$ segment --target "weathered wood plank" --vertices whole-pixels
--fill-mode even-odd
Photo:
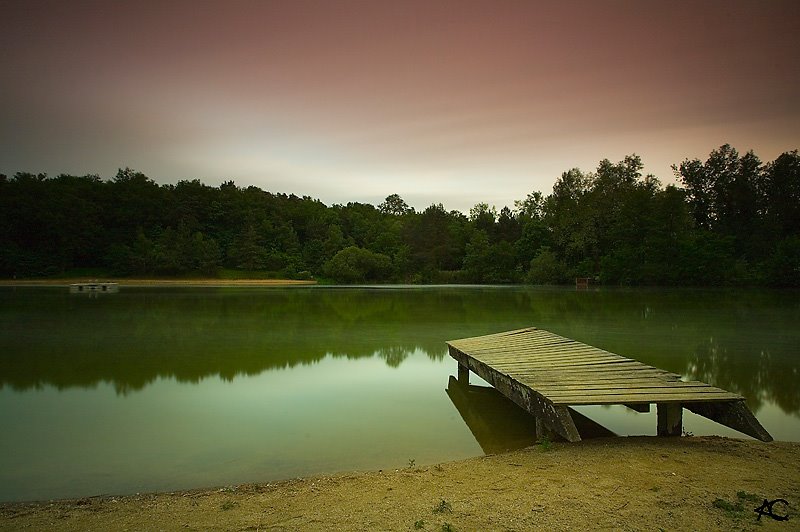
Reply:
[[[709,394],[713,394],[740,397],[720,389],[699,387],[632,387],[628,388],[620,387],[622,388],[606,389],[568,390],[542,390],[537,388],[538,391],[547,397],[555,399],[565,397],[572,397],[577,395],[586,396],[638,395],[663,395],[667,394],[672,395],[692,396],[700,393],[703,397],[698,396],[698,398],[702,398]]]
[[[568,344],[550,344],[542,346],[534,346],[526,345],[515,348],[511,347],[475,348],[464,348],[464,346],[454,346],[467,351],[472,355],[480,358],[496,356],[507,356],[509,353],[509,348],[513,350],[514,355],[519,356],[521,355],[534,354],[538,356],[539,353],[548,354],[565,354],[584,351],[596,353],[603,352],[602,350],[580,346],[575,346]]]
[[[517,378],[523,379],[532,386],[537,386],[541,384],[551,383],[558,379],[559,383],[568,384],[581,384],[585,382],[597,382],[614,381],[618,380],[624,382],[634,380],[657,381],[665,381],[680,382],[678,378],[660,375],[656,373],[640,372],[633,373],[617,372],[610,374],[587,373],[581,372],[570,372],[568,375],[543,372],[537,372],[535,373],[514,373]]]
[[[614,378],[610,377],[604,378],[589,378],[565,380],[555,383],[551,380],[545,379],[533,379],[523,376],[519,376],[522,381],[538,390],[544,391],[551,390],[589,390],[599,388],[630,387],[632,386],[647,387],[654,387],[667,386],[671,383],[684,384],[683,381],[668,381],[661,379],[632,377],[624,378]]]
[[[657,389],[712,389],[720,391],[725,391],[699,382],[667,381],[656,381],[652,379],[632,379],[624,382],[615,381],[611,382],[587,383],[583,384],[543,383],[535,385],[537,390],[544,393],[557,392],[581,391],[604,390],[627,390],[635,388],[659,390]],[[526,384],[529,382],[524,380]]]
[[[533,349],[510,353],[506,351],[499,351],[491,353],[482,353],[469,351],[471,355],[484,360],[497,360],[527,358],[545,358],[549,359],[562,358],[568,358],[580,355],[587,356],[585,355],[604,356],[618,358],[625,358],[618,355],[614,355],[610,353],[594,349],[581,348],[560,350],[547,348],[541,350]]]
[[[493,363],[491,365],[500,369],[505,368],[562,368],[600,366],[616,367],[621,368],[642,368],[647,367],[635,361],[606,359],[591,361],[559,362],[554,363],[545,361],[541,362],[531,360],[527,360],[515,362]]]
[[[607,395],[603,396],[578,395],[570,397],[549,398],[553,404],[558,405],[578,406],[581,405],[614,405],[625,404],[670,402],[689,403],[714,402],[725,401],[735,401],[740,400],[740,397],[734,394],[709,394],[705,396],[696,395],[664,394],[623,394],[612,396]]]
[[[481,359],[482,361],[494,363],[496,362],[515,361],[531,359],[551,362],[555,362],[563,360],[574,360],[584,358],[608,359],[634,361],[633,359],[612,354],[593,350],[575,350],[577,351],[557,352],[532,352],[531,354],[521,353],[510,355],[508,354],[488,356],[472,354],[477,358]]]
[[[586,346],[600,349],[595,346],[591,346],[566,338],[555,336],[543,337],[545,336],[535,337],[528,336],[526,337],[519,337],[510,340],[506,339],[495,339],[487,341],[472,341],[468,342],[454,341],[449,343],[463,347],[467,347],[471,349],[492,349],[505,348],[514,349],[522,347],[534,347],[543,348],[551,346]]]
[[[558,337],[543,337],[539,338],[521,338],[510,341],[499,339],[487,341],[472,341],[468,342],[456,341],[447,342],[455,347],[468,349],[470,352],[483,350],[488,351],[500,349],[512,349],[534,347],[540,348],[560,346],[587,346],[574,341]]]
[[[565,369],[561,371],[552,368],[548,369],[541,368],[537,370],[515,372],[515,375],[519,375],[529,377],[533,379],[542,378],[540,379],[558,380],[561,382],[576,381],[580,382],[581,378],[614,378],[618,377],[639,378],[646,378],[650,377],[668,380],[676,380],[681,379],[679,375],[666,373],[655,370],[648,370],[644,369],[632,370],[628,369],[608,370],[601,372],[582,369]]]
[[[610,364],[614,364],[627,363],[629,368],[634,368],[639,370],[648,369],[658,369],[643,365],[633,360],[621,358],[617,359],[605,357],[580,357],[573,359],[552,360],[546,359],[537,360],[533,359],[509,360],[499,361],[487,360],[480,357],[475,357],[479,360],[494,367],[518,367],[522,368],[526,367],[539,368],[562,368],[581,364],[585,365]]]
[[[620,368],[613,369],[607,368],[603,371],[597,371],[597,368],[582,369],[580,368],[573,369],[553,367],[544,367],[532,370],[527,373],[534,374],[539,374],[552,376],[554,374],[563,374],[560,372],[583,373],[600,377],[615,373],[627,375],[659,375],[665,378],[681,377],[680,375],[656,368],[647,366],[638,366],[634,367]],[[522,370],[520,373],[526,373]]]
[[[699,403],[686,405],[686,408],[693,412],[743,433],[765,442],[773,441],[772,437],[758,421],[746,405],[743,399],[732,403]]]

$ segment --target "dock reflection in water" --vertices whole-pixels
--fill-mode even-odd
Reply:
[[[512,450],[520,449],[534,445],[541,435],[537,434],[536,418],[525,411],[492,387],[472,385],[459,382],[456,377],[450,375],[446,392],[485,454],[494,454]],[[582,439],[615,436],[616,434],[575,410],[569,409]],[[561,439],[557,435],[552,439]]]

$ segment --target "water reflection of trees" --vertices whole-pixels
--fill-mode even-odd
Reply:
[[[125,289],[113,296],[89,299],[50,289],[0,291],[0,384],[22,389],[49,384],[60,388],[110,382],[122,393],[139,389],[160,376],[193,383],[211,375],[228,379],[317,362],[327,356],[355,358],[378,356],[395,368],[417,349],[438,360],[446,355],[445,340],[533,325],[743,394],[755,408],[764,400],[774,401],[788,412],[800,411],[800,394],[796,385],[800,362],[794,356],[800,335],[796,327],[800,314],[796,294],[770,291],[622,290],[577,292],[560,289],[472,288],[352,289]]]
[[[713,381],[717,386],[740,394],[747,398],[750,407],[756,410],[766,401],[775,403],[786,413],[797,413],[800,409],[800,391],[798,391],[799,366],[795,357],[787,357],[790,351],[788,345],[786,350],[777,350],[773,347],[765,347],[762,339],[757,334],[753,336],[730,338],[709,338],[704,342],[699,344],[691,354],[687,363],[686,374],[697,380]]]

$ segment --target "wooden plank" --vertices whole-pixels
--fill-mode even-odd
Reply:
[[[472,341],[478,341],[487,340],[495,338],[502,338],[512,336],[523,333],[537,331],[542,329],[530,328],[531,327],[514,330],[473,337],[469,337],[465,338],[447,341],[448,344],[457,343],[468,343]]]
[[[568,375],[563,375],[558,382],[564,384],[600,383],[612,381],[619,381],[623,383],[638,380],[649,381],[653,378],[667,382],[682,382],[676,378],[671,380],[666,377],[654,373],[636,372],[638,373],[609,372],[598,375],[589,373],[573,372]],[[557,378],[560,376],[544,373],[515,373],[514,378],[527,382],[531,386],[539,386],[549,382],[553,382],[552,378]]]
[[[656,377],[664,379],[677,379],[681,377],[676,374],[672,374],[653,368],[640,368],[634,369],[628,368],[612,369],[608,369],[604,371],[588,370],[579,368],[573,369],[565,369],[562,371],[557,368],[541,368],[528,371],[518,371],[514,374],[522,377],[541,378],[555,380],[562,382],[584,378],[613,378],[618,376],[623,377],[639,377],[643,378]]]
[[[621,364],[609,365],[577,366],[560,368],[554,367],[546,367],[532,368],[527,371],[523,369],[515,371],[515,374],[520,375],[528,374],[533,375],[537,374],[546,375],[553,378],[558,379],[560,374],[563,376],[563,380],[571,376],[593,376],[610,375],[614,373],[633,375],[662,375],[666,377],[670,375],[680,376],[665,372],[661,373],[654,368],[646,367],[639,367]]]
[[[659,389],[663,388],[676,389],[707,389],[711,388],[722,391],[717,388],[711,387],[707,384],[695,381],[691,382],[636,379],[625,382],[607,382],[579,384],[572,383],[572,384],[555,383],[547,384],[545,383],[539,384],[535,387],[538,391],[543,392],[580,391],[639,388],[648,389]]]
[[[577,353],[566,356],[538,357],[530,357],[514,359],[510,358],[500,359],[488,359],[484,357],[475,357],[489,364],[518,363],[528,362],[539,364],[559,364],[564,362],[587,361],[614,361],[635,362],[640,365],[642,363],[628,358],[611,356],[600,353]]]
[[[601,350],[586,348],[572,348],[568,349],[546,348],[541,349],[531,348],[527,350],[515,351],[481,352],[470,352],[470,356],[484,360],[521,359],[526,359],[530,358],[535,359],[541,358],[566,357],[580,355],[595,355],[618,356]]]
[[[580,368],[539,367],[528,372],[522,370],[515,372],[518,374],[540,374],[552,379],[558,379],[558,375],[563,375],[565,380],[571,374],[584,374],[588,376],[601,377],[607,375],[621,374],[622,375],[640,375],[644,377],[655,375],[665,378],[681,377],[680,375],[650,366],[640,365],[614,368],[607,368],[598,370],[596,367]]]
[[[625,369],[634,371],[637,369],[628,362],[592,361],[586,362],[578,361],[574,363],[552,364],[517,363],[491,364],[490,365],[503,373],[516,374],[530,373],[540,371],[580,371],[586,373],[601,373],[605,370],[621,370]]]
[[[447,343],[474,343],[487,342],[501,340],[512,340],[518,338],[534,335],[551,335],[553,334],[541,329],[531,328],[524,328],[516,330],[473,337],[451,340],[447,341]]]
[[[570,362],[551,363],[549,362],[525,362],[489,363],[482,361],[503,372],[519,374],[525,372],[530,372],[546,370],[562,370],[569,371],[582,370],[586,372],[602,373],[606,370],[619,370],[624,369],[636,371],[645,369],[637,363],[623,360],[601,360],[581,360]]]
[[[600,351],[592,350],[579,350],[581,351],[539,353],[510,355],[498,355],[486,356],[476,355],[473,357],[488,362],[520,361],[537,360],[555,361],[576,359],[582,357],[589,357],[614,359],[633,360],[627,357],[623,357]]]
[[[497,356],[511,355],[516,357],[529,355],[536,356],[540,354],[559,353],[563,354],[582,351],[601,352],[601,350],[587,346],[578,346],[563,344],[549,344],[546,346],[539,346],[523,345],[516,347],[510,347],[506,346],[498,347],[471,348],[467,349],[471,356],[478,358]]]
[[[740,396],[733,394],[706,394],[702,396],[694,395],[668,394],[629,394],[631,395],[593,396],[581,395],[570,397],[551,398],[550,400],[553,404],[558,405],[578,406],[581,405],[614,405],[625,404],[669,402],[692,403],[722,401],[736,401],[741,399]]]
[[[544,347],[558,345],[587,346],[584,344],[566,338],[551,336],[541,336],[537,337],[521,337],[511,340],[501,338],[497,339],[461,341],[447,342],[457,348],[465,348],[470,350],[491,349],[502,349],[511,350],[523,347]]]
[[[457,340],[449,342],[454,344],[475,346],[478,345],[500,345],[511,346],[529,343],[532,344],[536,343],[559,342],[572,342],[579,343],[574,340],[556,335],[538,332],[536,333],[530,333],[522,334],[511,337],[478,338],[467,340]]]
[[[534,388],[541,391],[552,390],[565,390],[574,389],[578,390],[598,388],[607,388],[619,386],[629,386],[638,385],[641,387],[650,387],[669,386],[674,383],[679,385],[684,381],[671,381],[655,378],[639,378],[635,377],[623,378],[614,378],[576,379],[556,383],[547,379],[533,380],[523,377],[518,379],[524,382]]]
[[[602,396],[644,394],[660,395],[667,394],[677,395],[708,394],[728,394],[730,393],[720,389],[708,387],[663,387],[635,387],[627,388],[623,387],[608,389],[574,390],[536,390],[549,398],[573,397],[577,395],[588,396]]]
[[[502,341],[483,343],[457,344],[456,347],[465,347],[469,349],[471,353],[485,351],[510,351],[514,352],[525,349],[575,348],[585,347],[586,348],[600,349],[598,347],[585,344],[566,339],[557,338],[536,340],[518,341],[511,343]]]
[[[702,403],[685,405],[687,409],[697,414],[705,417],[762,441],[767,442],[774,441],[771,436],[758,421],[742,399],[733,403]]]
[[[523,361],[493,362],[482,360],[482,362],[497,368],[506,368],[517,371],[524,371],[526,367],[535,370],[556,370],[572,368],[583,366],[590,368],[586,371],[591,371],[597,373],[602,373],[604,366],[611,367],[624,365],[630,371],[639,371],[655,369],[641,364],[635,361],[620,359],[611,359],[599,358],[583,358],[574,360],[552,361]],[[601,366],[599,369],[593,366]]]

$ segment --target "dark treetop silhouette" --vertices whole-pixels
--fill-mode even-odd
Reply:
[[[762,284],[800,287],[800,156],[795,149],[764,165],[752,151],[741,156],[727,144],[711,153],[706,161],[686,160],[673,168],[683,187],[662,186],[653,175],[642,176],[643,163],[633,154],[616,163],[604,159],[591,174],[574,168],[559,176],[549,197],[537,192],[499,211],[485,203],[477,203],[467,216],[436,203],[418,213],[394,193],[378,206],[359,203],[328,206],[309,197],[269,193],[255,187],[239,188],[232,181],[212,188],[195,180],[160,186],[143,174],[127,168],[108,181],[92,175],[50,177],[25,173],[0,178],[0,277],[41,277],[89,271],[121,276],[227,275],[266,275],[293,278],[323,277],[341,283],[387,282],[438,283],[560,283],[584,276],[606,284],[711,285],[722,284]]]

